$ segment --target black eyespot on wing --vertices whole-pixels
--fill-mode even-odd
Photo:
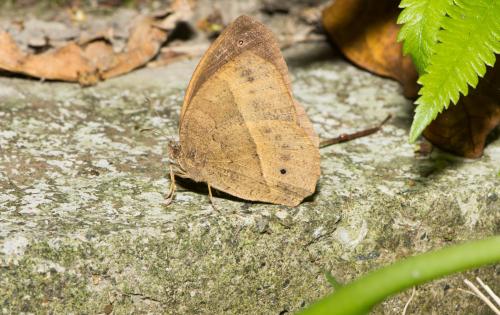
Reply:
[[[281,170],[280,168],[280,172],[283,176],[284,175],[287,173],[286,169],[282,168]]]

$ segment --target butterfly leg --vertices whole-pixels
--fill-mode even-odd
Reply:
[[[170,187],[168,193],[167,193],[165,202],[167,206],[171,204],[174,198],[175,193],[176,189],[175,175],[173,170],[172,165],[169,166],[170,170]]]
[[[208,192],[209,198],[211,204],[214,209],[215,210],[217,211],[218,210],[216,206],[215,205],[213,197],[211,188],[210,183],[207,183],[208,188]]]

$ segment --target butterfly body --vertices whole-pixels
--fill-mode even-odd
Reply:
[[[201,182],[206,182],[212,187],[243,199],[295,206],[314,192],[320,174],[318,140],[303,109],[293,98],[285,64],[275,38],[267,28],[253,18],[242,16],[230,25],[212,45],[200,62],[188,87],[181,113],[179,132],[180,142],[171,153],[185,177]]]

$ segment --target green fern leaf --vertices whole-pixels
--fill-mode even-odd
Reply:
[[[418,82],[423,86],[419,92],[420,96],[416,103],[418,105],[410,133],[410,142],[414,142],[425,128],[442,110],[447,108],[451,100],[455,105],[461,94],[468,95],[468,85],[475,87],[478,81],[478,77],[484,76],[486,69],[486,65],[493,66],[495,62],[495,53],[500,53],[500,0],[454,0],[454,5],[447,8],[447,16],[442,19],[441,29],[438,34],[439,43],[434,46],[435,53],[431,56],[426,71],[420,78]]]
[[[402,0],[399,7],[403,9],[398,18],[397,23],[403,25],[398,35],[398,41],[403,41],[403,54],[410,55],[419,73],[423,74],[428,64],[428,61],[433,52],[433,48],[437,42],[437,35],[441,25],[441,21],[444,17],[448,8],[453,5],[453,0]]]

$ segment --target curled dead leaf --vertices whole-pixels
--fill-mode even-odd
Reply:
[[[417,72],[410,58],[402,55],[401,44],[396,41],[397,34],[400,28],[396,23],[399,12],[397,0],[386,0],[382,1],[368,0],[337,0],[323,11],[322,17],[324,28],[346,57],[359,66],[380,75],[394,78],[402,84],[405,96],[412,98],[417,96],[418,87],[416,83]],[[489,72],[485,78],[481,80],[477,88],[466,97],[462,97],[457,105],[452,105],[437,117],[424,131],[424,136],[436,146],[459,155],[471,158],[475,158],[482,155],[488,134],[500,123],[500,93],[498,89],[500,82],[500,75],[497,67]]]
[[[95,68],[88,62],[83,53],[80,46],[74,43],[71,43],[59,49],[39,54],[24,54],[18,47],[11,36],[6,32],[0,32],[0,69],[11,72],[19,73],[44,79],[71,81],[78,81],[82,77],[88,77],[90,73],[95,72]]]
[[[149,60],[157,54],[162,44],[167,38],[168,32],[159,28],[154,25],[155,18],[141,16],[135,21],[134,26],[131,30],[127,46],[125,51],[114,55],[110,66],[103,71],[102,76],[105,79],[123,74],[128,72],[147,63]]]
[[[469,95],[462,97],[457,105],[450,105],[448,109],[441,113],[424,131],[424,136],[436,146],[447,151],[469,158],[476,158],[482,156],[487,137],[492,130],[500,124],[500,91],[498,88],[500,85],[500,74],[499,65],[489,70],[484,78],[479,83],[476,89],[472,90]]]
[[[172,46],[164,47],[160,50],[160,54],[152,61],[147,64],[148,67],[157,67],[166,65],[180,60],[192,58],[198,56],[202,56],[207,49],[209,44],[197,44]]]
[[[124,74],[144,65],[157,55],[162,45],[179,21],[186,19],[190,16],[190,7],[186,5],[180,5],[184,2],[174,2],[176,10],[165,11],[162,15],[138,16],[133,23],[129,33],[129,37],[125,49],[120,52],[115,52],[109,37],[113,36],[113,32],[108,30],[104,33],[95,35],[89,35],[76,41],[72,41],[57,49],[37,54],[27,54],[23,53],[10,34],[6,32],[0,31],[0,70],[22,74],[43,79],[78,82],[83,85],[95,84],[100,80]]]
[[[322,12],[322,20],[325,30],[347,58],[359,66],[376,74],[392,78],[398,81],[402,84],[405,96],[411,98],[416,97],[418,89],[417,80],[418,75],[410,57],[402,55],[402,46],[396,40],[400,26],[396,24],[397,17],[399,13],[398,5],[400,1],[394,0],[336,0]]]

